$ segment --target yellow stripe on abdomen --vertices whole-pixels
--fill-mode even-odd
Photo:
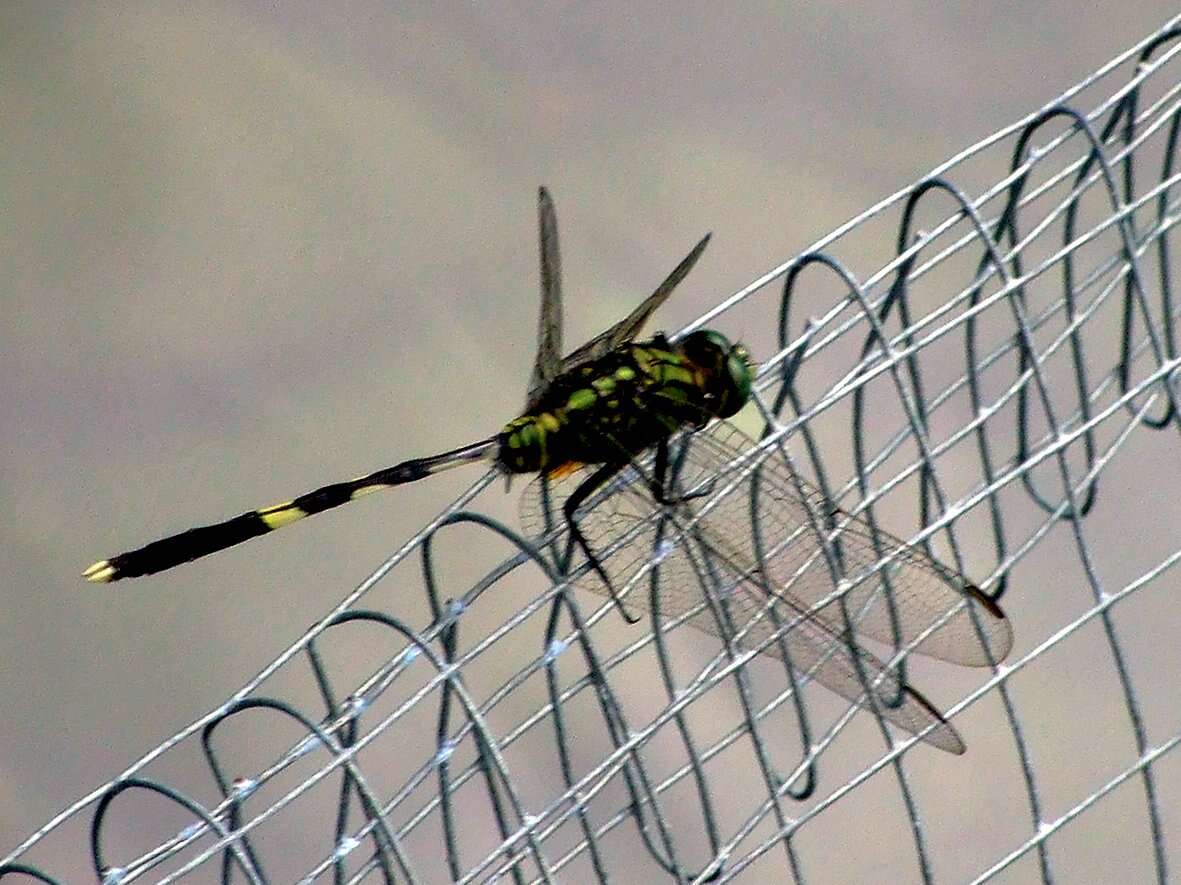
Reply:
[[[257,511],[258,515],[269,530],[277,530],[310,515],[291,502],[288,502]]]

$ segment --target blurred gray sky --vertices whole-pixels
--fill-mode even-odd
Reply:
[[[705,230],[715,233],[710,250],[656,325],[672,329],[959,149],[1038,106],[1164,21],[1176,6],[1165,1],[1072,3],[691,4],[162,3],[62,4],[9,1],[0,6],[0,293],[0,415],[3,594],[0,755],[0,845],[5,847],[237,688],[468,481],[443,479],[154,579],[93,590],[77,576],[91,560],[172,532],[492,432],[520,406],[530,361],[536,298],[535,191],[540,182],[552,187],[561,221],[571,345],[603,327],[654,286]]]

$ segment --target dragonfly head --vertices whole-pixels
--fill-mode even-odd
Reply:
[[[748,353],[743,345],[731,342],[722,334],[713,330],[703,329],[690,334],[680,342],[681,351],[686,359],[703,372],[704,379],[703,386],[708,410],[713,417],[728,418],[740,410],[750,400],[754,374],[753,366]]]

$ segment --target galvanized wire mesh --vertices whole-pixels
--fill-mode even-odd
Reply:
[[[1179,216],[1174,165],[1181,117],[1181,30],[1174,21],[1026,119],[990,135],[716,306],[699,324],[764,329],[748,340],[762,361],[752,427],[781,470],[817,489],[818,510],[850,512],[930,550],[1005,606],[1019,634],[1015,654],[980,670],[952,672],[905,658],[928,637],[911,638],[887,654],[913,684],[927,686],[969,745],[967,757],[944,756],[871,714],[717,636],[681,629],[690,616],[626,626],[607,603],[572,588],[546,538],[522,534],[475,509],[494,478],[489,474],[404,546],[237,694],[25,838],[0,865],[0,878],[56,882],[84,851],[102,881],[172,881],[188,874],[234,881],[727,881],[841,881],[878,875],[924,881],[1098,879],[1107,862],[1131,881],[1165,881],[1180,859],[1181,709],[1168,665],[1181,628],[1168,573],[1181,556],[1178,531],[1127,530],[1131,516],[1171,504],[1180,419],[1169,235]],[[484,534],[500,539],[503,554],[484,564],[466,554]],[[642,556],[657,562],[668,553],[658,544]],[[709,581],[694,588],[707,605]]]

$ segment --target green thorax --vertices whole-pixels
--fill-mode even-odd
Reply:
[[[602,357],[572,368],[554,379],[529,412],[507,424],[499,436],[498,461],[507,472],[522,473],[552,470],[568,463],[621,463],[684,427],[702,427],[713,417],[728,417],[744,405],[750,395],[751,369],[745,349],[715,332],[700,331],[673,345],[660,335],[648,341],[626,343]]]

